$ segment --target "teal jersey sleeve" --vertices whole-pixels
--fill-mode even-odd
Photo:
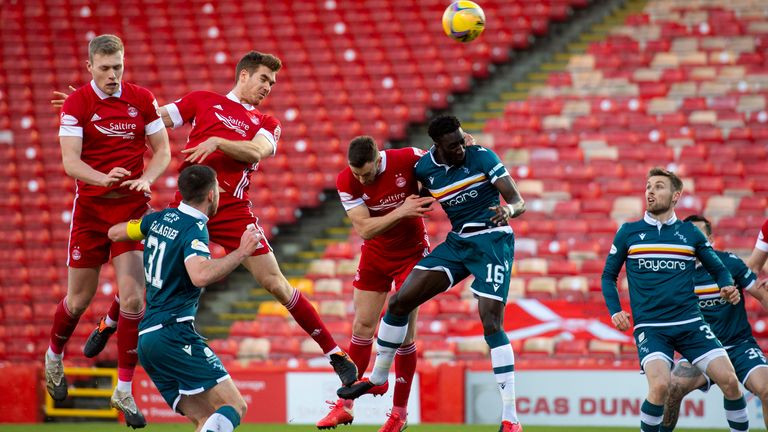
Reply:
[[[141,219],[140,229],[142,234],[146,237],[148,234],[153,222],[164,212],[155,212],[146,215],[143,217]]]
[[[617,282],[618,276],[627,258],[626,224],[623,224],[617,232],[615,236],[605,264],[601,280],[601,286],[603,295],[609,312],[612,316],[616,313],[622,311],[617,288]]]
[[[720,288],[728,286],[734,285],[734,281],[730,273],[718,256],[702,232],[694,226],[690,224],[694,228],[690,230],[690,234],[693,238],[694,247],[696,256],[710,275],[711,275]]]
[[[728,253],[724,255],[720,255],[723,263],[728,269],[734,280],[737,287],[744,289],[751,289],[757,279],[757,275],[749,269],[743,261],[739,257],[732,253]]]
[[[187,230],[184,241],[184,261],[193,256],[200,256],[207,259],[210,259],[209,241],[209,234],[206,226],[194,225]]]
[[[509,175],[508,171],[499,158],[494,152],[488,149],[481,147],[482,151],[478,151],[478,160],[483,171],[492,185],[499,178]]]

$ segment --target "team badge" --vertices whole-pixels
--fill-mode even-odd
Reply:
[[[277,126],[274,131],[274,137],[276,142],[279,141],[281,133],[281,129],[280,126]]]
[[[398,175],[395,182],[397,186],[401,188],[406,186],[406,179],[403,177]]]
[[[82,255],[79,249],[80,248],[75,247],[72,252],[71,255],[73,260],[77,261],[81,259],[82,257]]]
[[[129,106],[127,111],[129,116],[131,117],[135,117],[138,115],[138,111],[135,107],[131,106]]]

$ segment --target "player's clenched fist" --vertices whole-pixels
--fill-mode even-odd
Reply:
[[[728,286],[721,289],[720,294],[721,298],[725,299],[725,300],[734,305],[739,303],[741,299],[740,293],[738,289],[734,286]]]
[[[611,317],[612,322],[617,329],[621,331],[626,331],[631,327],[630,314],[622,310],[622,311],[618,312]]]

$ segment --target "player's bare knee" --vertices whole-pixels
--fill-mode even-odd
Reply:
[[[375,320],[361,319],[355,318],[352,331],[354,336],[367,339],[374,337],[377,323],[379,321]]]
[[[279,301],[284,304],[290,301],[293,294],[294,289],[283,276],[278,274],[279,275],[270,275],[261,278],[261,283],[264,289],[265,289]]]
[[[74,316],[81,316],[85,312],[89,305],[91,301],[92,297],[88,296],[71,296],[67,295],[66,306],[69,312]]]
[[[726,397],[733,399],[737,397],[741,394],[738,378],[736,377],[735,373],[728,373],[721,378],[717,383]]]
[[[662,380],[649,384],[649,393],[652,398],[656,400],[660,400],[664,401],[669,397],[670,391],[670,384],[668,380]]]
[[[120,302],[120,309],[128,312],[135,313],[140,312],[144,307],[144,299],[140,296],[135,295],[123,296],[121,293]]]
[[[391,296],[388,305],[388,312],[395,315],[404,316],[409,315],[412,309],[413,308],[409,308],[400,298],[396,293],[395,295]]]

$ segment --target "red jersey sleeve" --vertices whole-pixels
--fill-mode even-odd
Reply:
[[[170,117],[173,123],[173,128],[179,127],[186,123],[190,123],[197,115],[197,106],[202,92],[197,91],[190,93],[170,104],[164,106],[167,110]]]
[[[257,132],[257,136],[260,135],[264,136],[273,146],[273,150],[272,155],[275,155],[276,153],[278,143],[281,133],[281,125],[279,121],[274,117],[270,115],[264,115],[261,122],[261,128]]]
[[[756,243],[755,248],[764,252],[768,252],[768,218],[764,223],[758,235],[758,238]]]
[[[60,113],[60,124],[59,137],[69,136],[82,138],[85,125],[84,113],[85,111],[85,105],[82,91],[76,91],[68,97],[65,100]]]
[[[423,150],[418,148],[413,147],[410,147],[409,150],[411,150],[407,153],[408,155],[409,161],[411,162],[411,166],[415,166],[416,164],[423,155],[427,153]]]
[[[143,102],[142,109],[142,114],[145,124],[145,135],[149,136],[165,128],[165,126],[159,114],[158,104],[152,92],[143,88],[141,89]]]
[[[353,183],[354,179],[348,167],[347,167],[337,176],[337,189],[340,199],[345,211],[347,211],[364,204],[363,198],[359,188],[354,187]]]

